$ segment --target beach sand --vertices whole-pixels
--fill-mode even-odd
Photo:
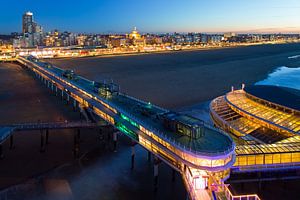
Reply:
[[[184,107],[210,100],[215,97],[221,95],[230,90],[232,86],[239,88],[242,83],[248,84],[252,84],[267,77],[268,73],[280,66],[299,67],[300,65],[299,59],[288,59],[289,56],[300,54],[300,44],[278,44],[276,45],[265,45],[222,49],[180,52],[176,52],[160,54],[153,54],[111,57],[105,58],[101,57],[89,58],[67,59],[58,59],[50,60],[51,63],[63,68],[70,68],[75,70],[75,72],[96,81],[102,80],[103,78],[112,79],[121,86],[121,91],[150,102],[171,109]]]
[[[130,140],[124,136],[120,136],[117,153],[112,152],[110,142],[99,141],[97,131],[93,130],[82,131],[81,153],[83,159],[75,160],[72,155],[73,131],[65,130],[50,132],[50,142],[44,154],[39,153],[39,134],[35,132],[18,132],[15,137],[15,149],[9,151],[7,142],[4,147],[5,158],[0,161],[0,187],[4,188],[10,185],[22,182],[24,183],[1,192],[0,195],[10,194],[11,199],[53,199],[62,193],[71,199],[185,199],[186,192],[178,174],[175,184],[171,180],[171,169],[164,164],[160,165],[159,193],[155,194],[153,190],[153,166],[147,162],[147,152],[141,147],[137,145],[136,167],[134,171],[130,171]],[[300,63],[299,59],[288,59],[288,56],[300,55],[300,44],[291,44],[287,45],[267,45],[209,50],[126,56],[70,59],[56,59],[50,61],[60,67],[75,69],[75,72],[97,81],[103,78],[111,78],[120,85],[123,92],[167,108],[183,111],[199,117],[209,122],[207,115],[209,100],[230,90],[231,86],[239,87],[241,83],[252,84],[267,77],[268,73],[280,66],[299,67]],[[0,63],[0,124],[9,124],[19,122],[26,122],[68,120],[79,120],[79,114],[74,112],[35,79],[27,72],[17,65],[8,63]],[[59,188],[53,187],[57,184]]]
[[[74,159],[73,152],[73,138],[74,130],[50,130],[49,141],[45,153],[40,153],[40,136],[39,131],[21,131],[14,134],[14,149],[9,150],[9,141],[4,143],[4,157],[0,162],[0,198],[15,199],[38,199],[96,199],[182,199],[186,196],[185,188],[178,173],[176,175],[176,182],[171,181],[172,169],[164,163],[160,164],[159,192],[154,193],[153,176],[153,163],[147,161],[147,151],[137,144],[135,148],[136,154],[135,169],[131,171],[131,140],[124,135],[119,135],[118,151],[114,153],[112,141],[107,139],[109,132],[105,132],[104,140],[99,139],[99,131],[94,129],[83,129],[81,133],[80,159]],[[0,63],[0,117],[0,125],[18,123],[43,121],[80,120],[78,112],[73,112],[72,108],[53,95],[50,91],[30,74],[18,65],[10,63]]]

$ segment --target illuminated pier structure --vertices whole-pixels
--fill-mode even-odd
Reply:
[[[236,156],[236,162],[231,168],[231,173],[257,172],[261,172],[273,170],[291,170],[300,168],[300,91],[295,89],[273,86],[259,85],[244,88],[244,84],[240,90],[234,90],[213,100],[210,104],[210,112],[211,118],[216,126],[231,134],[237,145],[235,150]],[[232,197],[231,191],[226,187],[225,193],[227,198],[235,199],[239,199],[239,196]],[[244,194],[243,198],[247,198]]]
[[[300,167],[300,113],[299,109],[300,105],[300,91],[293,89],[274,86],[253,86],[238,90],[234,90],[224,95],[213,100],[210,105],[210,113],[215,125],[232,134],[237,144],[236,149],[236,161],[233,167],[242,170],[266,170],[274,168],[293,168]]]
[[[141,145],[155,156],[156,160],[162,160],[174,169],[180,172],[182,176],[188,192],[191,199],[211,199],[215,194],[212,188],[217,187],[224,190],[223,181],[229,177],[229,170],[235,161],[235,145],[232,139],[224,132],[207,124],[200,120],[184,115],[170,111],[154,105],[149,102],[145,102],[121,93],[118,86],[111,82],[102,81],[100,82],[91,81],[74,73],[72,70],[64,70],[56,67],[51,64],[41,61],[34,57],[30,56],[28,57],[19,57],[17,60],[20,64],[31,70],[43,83],[57,95],[63,96],[69,101],[73,101],[73,105],[79,105],[92,112],[100,118],[104,120],[118,129],[133,140],[133,142]],[[155,164],[155,171],[157,171],[157,164]]]

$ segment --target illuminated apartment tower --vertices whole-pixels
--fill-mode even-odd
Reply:
[[[33,28],[34,30],[33,14],[34,13],[29,12],[25,12],[27,13],[23,14],[22,21],[22,30],[23,34],[26,33],[32,33],[34,32]]]
[[[27,12],[23,14],[22,19],[22,27],[23,37],[22,39],[23,47],[33,47],[39,45],[43,44],[42,43],[43,32],[42,27],[35,22],[34,23],[33,17],[33,13],[29,12]]]

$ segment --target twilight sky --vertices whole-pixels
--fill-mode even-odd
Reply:
[[[300,0],[84,0],[18,0],[14,1],[10,0],[0,0],[1,9],[0,16],[0,34],[5,34],[13,32],[21,32],[22,14],[26,11],[30,11],[34,13],[35,21],[39,23],[47,32],[54,29],[65,30],[75,32],[95,33],[128,32],[135,26],[142,32],[226,32],[230,31],[239,32],[289,32],[300,33]]]

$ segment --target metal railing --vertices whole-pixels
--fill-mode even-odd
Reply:
[[[231,191],[230,190],[226,184],[225,186],[225,195],[227,199],[228,200],[238,200],[236,199],[243,200],[241,199],[245,200],[243,199],[248,200],[261,200],[257,194],[240,195],[233,195]]]
[[[208,127],[228,136],[232,142],[233,145],[225,150],[226,151],[202,151],[200,152],[193,149],[189,146],[183,144],[179,142],[173,137],[172,137],[158,129],[145,123],[133,115],[129,112],[117,106],[115,106],[116,110],[125,115],[138,124],[142,125],[143,127],[158,136],[165,141],[171,144],[175,147],[185,152],[192,153],[196,155],[197,156],[212,156],[216,155],[218,156],[223,155],[227,155],[233,152],[235,148],[235,146],[231,138],[224,132],[209,125],[205,125]]]
[[[26,130],[31,129],[29,130],[36,129],[50,129],[69,128],[88,127],[95,127],[99,126],[95,123],[86,122],[82,121],[60,121],[56,122],[46,122],[28,123],[22,123],[6,125],[1,125],[0,128],[3,127],[11,127],[15,130]]]

